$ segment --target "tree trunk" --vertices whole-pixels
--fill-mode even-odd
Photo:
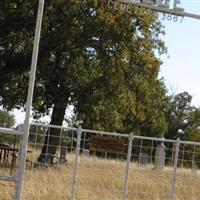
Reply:
[[[61,129],[55,128],[49,128],[46,133],[44,144],[42,148],[42,150],[38,158],[38,162],[48,164],[53,164],[53,160],[55,156],[58,145],[59,147],[60,139]],[[51,120],[50,125],[56,125],[61,126],[63,122],[65,114],[66,107],[66,103],[64,103],[58,102],[54,104]]]

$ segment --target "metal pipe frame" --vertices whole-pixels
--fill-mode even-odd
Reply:
[[[200,19],[200,15],[196,14],[189,13],[187,12],[181,11],[174,9],[170,9],[163,7],[147,4],[140,2],[133,1],[127,0],[118,0],[118,2],[132,5],[137,6],[148,9],[160,12],[173,14],[174,15],[187,17],[195,19]]]
[[[19,165],[17,172],[17,182],[15,192],[15,200],[21,200],[22,198],[23,185],[24,179],[26,160],[27,149],[29,132],[30,128],[30,119],[31,111],[33,96],[35,80],[36,70],[38,57],[39,45],[41,28],[44,6],[44,0],[39,0],[37,17],[35,31],[34,41],[32,57],[31,63],[31,67],[29,83],[27,98],[26,111],[25,119],[24,121],[23,132],[21,140],[20,148]]]
[[[0,134],[5,134],[3,133],[13,135],[20,135],[18,136],[22,135],[23,132],[21,131],[16,130],[8,128],[0,128]]]

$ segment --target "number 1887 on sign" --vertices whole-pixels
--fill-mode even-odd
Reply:
[[[184,16],[172,15],[174,14],[168,13],[162,13],[162,20],[166,20],[171,21],[178,22],[182,23],[184,18]]]

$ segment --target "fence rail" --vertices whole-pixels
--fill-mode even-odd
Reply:
[[[4,128],[0,127],[0,133],[2,133],[14,135],[22,135],[22,131],[12,129],[6,128]]]

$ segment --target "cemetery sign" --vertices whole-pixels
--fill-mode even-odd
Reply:
[[[181,7],[181,0],[108,0],[108,8],[112,9],[119,10],[127,12],[130,12],[130,7],[131,5],[140,7],[152,10],[159,12],[170,14],[178,16],[188,17],[198,19],[200,19],[200,15],[186,12],[185,13],[184,8]]]

